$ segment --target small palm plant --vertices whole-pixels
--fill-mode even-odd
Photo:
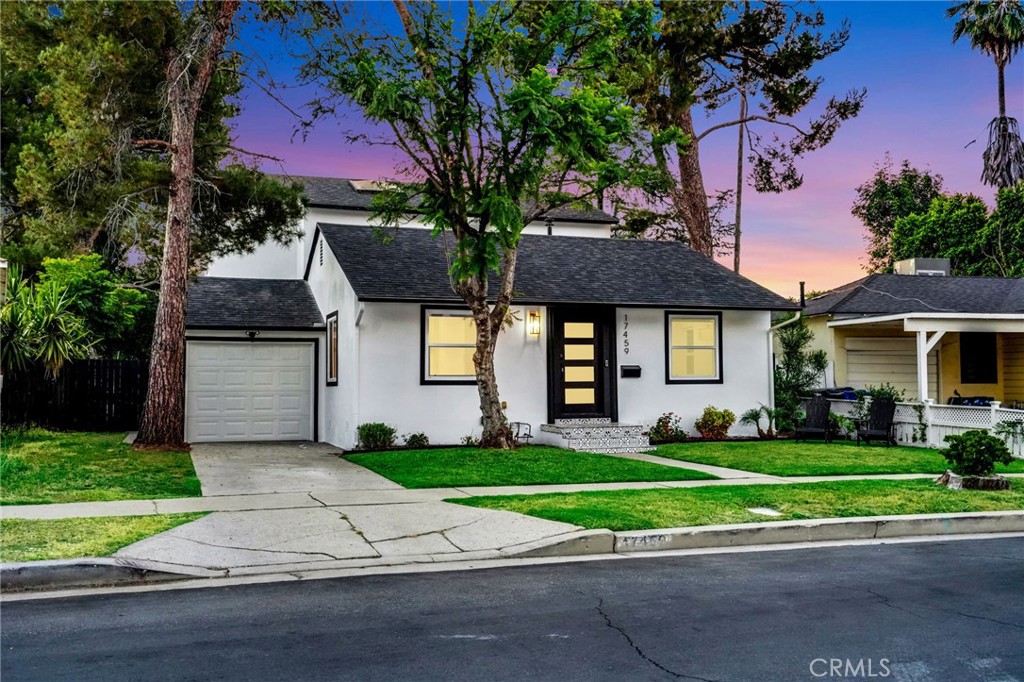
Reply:
[[[741,424],[753,426],[756,428],[759,438],[764,439],[774,439],[776,436],[775,425],[778,411],[760,403],[758,407],[749,409],[742,414],[739,421]],[[761,421],[762,417],[767,421],[766,429],[761,429]]]

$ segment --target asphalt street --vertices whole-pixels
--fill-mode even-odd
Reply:
[[[98,595],[5,603],[0,614],[0,669],[4,682],[45,681],[184,680],[361,680],[745,680],[886,679],[910,681],[1024,680],[1024,538],[995,539],[618,560],[439,573],[394,575],[131,594]]]

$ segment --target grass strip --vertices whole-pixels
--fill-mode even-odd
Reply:
[[[205,513],[177,514],[141,516],[53,519],[0,519],[0,562],[20,562],[41,560],[107,556],[126,546],[145,538],[203,517]]]
[[[200,485],[188,453],[137,451],[123,441],[125,433],[50,432],[38,428],[24,432],[5,433],[0,448],[0,504],[35,504],[138,499],[192,497],[201,495]]]
[[[996,491],[953,491],[936,485],[930,480],[895,481],[883,480],[820,483],[714,486],[679,489],[652,489],[528,495],[476,497],[446,500],[454,503],[483,508],[506,510],[590,528],[605,528],[615,531],[788,520],[907,514],[946,513],[1024,509],[1024,490]],[[748,511],[757,507],[766,507],[779,511],[781,516],[771,517]]]
[[[902,447],[888,447],[877,445],[857,445],[847,442],[835,442],[830,444],[784,440],[673,443],[660,446],[653,453],[659,456],[684,461],[713,465],[780,476],[918,473],[940,474],[948,468],[946,461],[937,449]],[[1008,466],[997,465],[997,473],[1024,473],[1024,459],[1018,459]]]
[[[394,481],[407,488],[423,488],[469,486],[491,486],[663,481],[710,479],[715,477],[702,472],[616,457],[544,446],[525,446],[512,451],[488,450],[466,447],[417,450],[403,450],[350,454],[346,458]]]

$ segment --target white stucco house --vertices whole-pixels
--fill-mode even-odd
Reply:
[[[386,421],[403,434],[424,432],[432,443],[455,443],[482,430],[473,373],[473,321],[448,281],[444,245],[415,221],[392,233],[386,244],[368,221],[373,184],[343,179],[301,178],[311,202],[298,239],[288,246],[267,243],[250,254],[219,259],[190,286],[187,314],[186,439],[193,442],[243,440],[319,440],[347,449],[357,446],[356,425]],[[526,228],[518,260],[513,324],[499,339],[496,354],[497,379],[509,420],[529,423],[538,440],[598,449],[636,449],[639,432],[665,412],[674,411],[688,429],[708,404],[738,412],[772,400],[770,313],[798,307],[679,243],[611,239],[612,215],[566,208]]]

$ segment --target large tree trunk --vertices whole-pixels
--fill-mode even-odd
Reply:
[[[497,339],[501,329],[499,324],[496,329],[485,301],[482,306],[478,305],[473,309],[473,316],[477,326],[476,350],[473,357],[476,375],[481,414],[483,419],[483,431],[480,442],[480,448],[510,449],[514,446],[512,434],[503,411],[495,374],[494,357]]]
[[[1001,63],[997,63],[998,79],[998,94],[999,114],[1000,118],[1006,118],[1005,84],[1005,77],[1004,75],[1005,65]]]
[[[232,21],[240,6],[239,0],[224,0],[216,5],[216,15],[207,45],[196,54],[186,52],[173,54],[167,66],[168,100],[171,122],[171,179],[161,272],[160,291],[153,338],[146,400],[136,445],[177,449],[184,445],[185,313],[193,201],[195,128],[201,101],[207,89],[231,28]],[[191,11],[200,12],[205,8],[198,6]]]
[[[678,153],[679,184],[671,194],[673,204],[682,217],[689,237],[691,248],[709,257],[714,256],[714,247],[707,198],[700,165],[698,145],[692,119],[691,111],[688,107],[678,121],[680,129],[691,141],[689,145]]]

